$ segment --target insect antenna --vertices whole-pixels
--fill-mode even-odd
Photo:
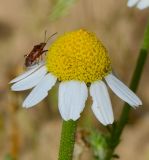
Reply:
[[[57,34],[57,32],[56,32],[49,37],[48,38],[46,42],[47,43],[50,38]]]
[[[47,30],[45,30],[44,38],[44,42],[46,42],[46,36]]]

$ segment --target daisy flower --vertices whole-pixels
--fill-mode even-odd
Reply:
[[[60,82],[59,86],[58,97],[58,106],[60,113],[62,117],[65,121],[78,119],[85,106],[85,103],[88,97],[88,89],[93,101],[92,110],[98,120],[104,125],[113,124],[114,119],[111,102],[107,88],[107,84],[116,95],[126,102],[131,106],[135,108],[142,104],[141,100],[125,85],[112,73],[111,62],[108,54],[106,49],[103,45],[100,40],[97,39],[96,35],[87,31],[83,29],[74,31],[66,33],[58,38],[50,47],[47,54],[46,59],[44,64],[42,63],[27,71],[11,81],[10,83],[14,83],[11,88],[14,91],[20,91],[29,89],[33,88],[32,90],[23,103],[23,107],[27,108],[31,107],[35,105],[45,98],[48,94],[48,92],[55,84],[58,80]]]
[[[132,7],[136,5],[137,7],[137,8],[141,9],[145,9],[145,8],[149,7],[149,0],[128,0],[127,6],[128,5],[130,7]]]

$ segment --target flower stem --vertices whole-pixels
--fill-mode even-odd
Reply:
[[[130,85],[131,91],[132,89],[135,93],[138,87],[140,81],[144,66],[148,55],[149,45],[149,22],[146,27],[146,28],[143,41],[142,47],[141,47],[139,55],[134,72]],[[112,157],[115,149],[119,143],[120,141],[121,134],[124,128],[127,123],[129,115],[130,110],[130,106],[129,105],[125,103],[119,120],[115,128],[113,128],[113,130],[111,134],[109,148],[110,146],[110,151],[106,158],[106,160],[110,160]]]
[[[59,156],[58,160],[72,160],[74,147],[75,140],[75,136],[77,125],[77,121],[70,120],[68,121],[63,121],[61,136],[60,147],[59,152]]]

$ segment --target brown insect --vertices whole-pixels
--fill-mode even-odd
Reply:
[[[30,53],[26,55],[23,56],[26,57],[25,60],[25,66],[28,67],[29,67],[37,63],[38,61],[39,63],[39,58],[42,58],[42,54],[48,51],[49,50],[44,50],[44,48],[46,45],[49,39],[55,35],[56,33],[57,35],[57,32],[53,34],[46,40],[46,32],[45,30],[45,35],[44,42],[41,43],[34,46]]]

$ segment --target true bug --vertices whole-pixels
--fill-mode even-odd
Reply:
[[[29,66],[33,65],[34,61],[36,63],[38,59],[42,56],[42,54],[48,51],[49,50],[44,50],[44,48],[46,45],[49,39],[55,35],[56,33],[57,35],[57,32],[53,34],[46,40],[46,32],[45,30],[45,35],[44,42],[38,44],[34,46],[30,53],[26,55],[23,56],[27,57],[25,59],[25,66],[27,67],[31,67]]]

